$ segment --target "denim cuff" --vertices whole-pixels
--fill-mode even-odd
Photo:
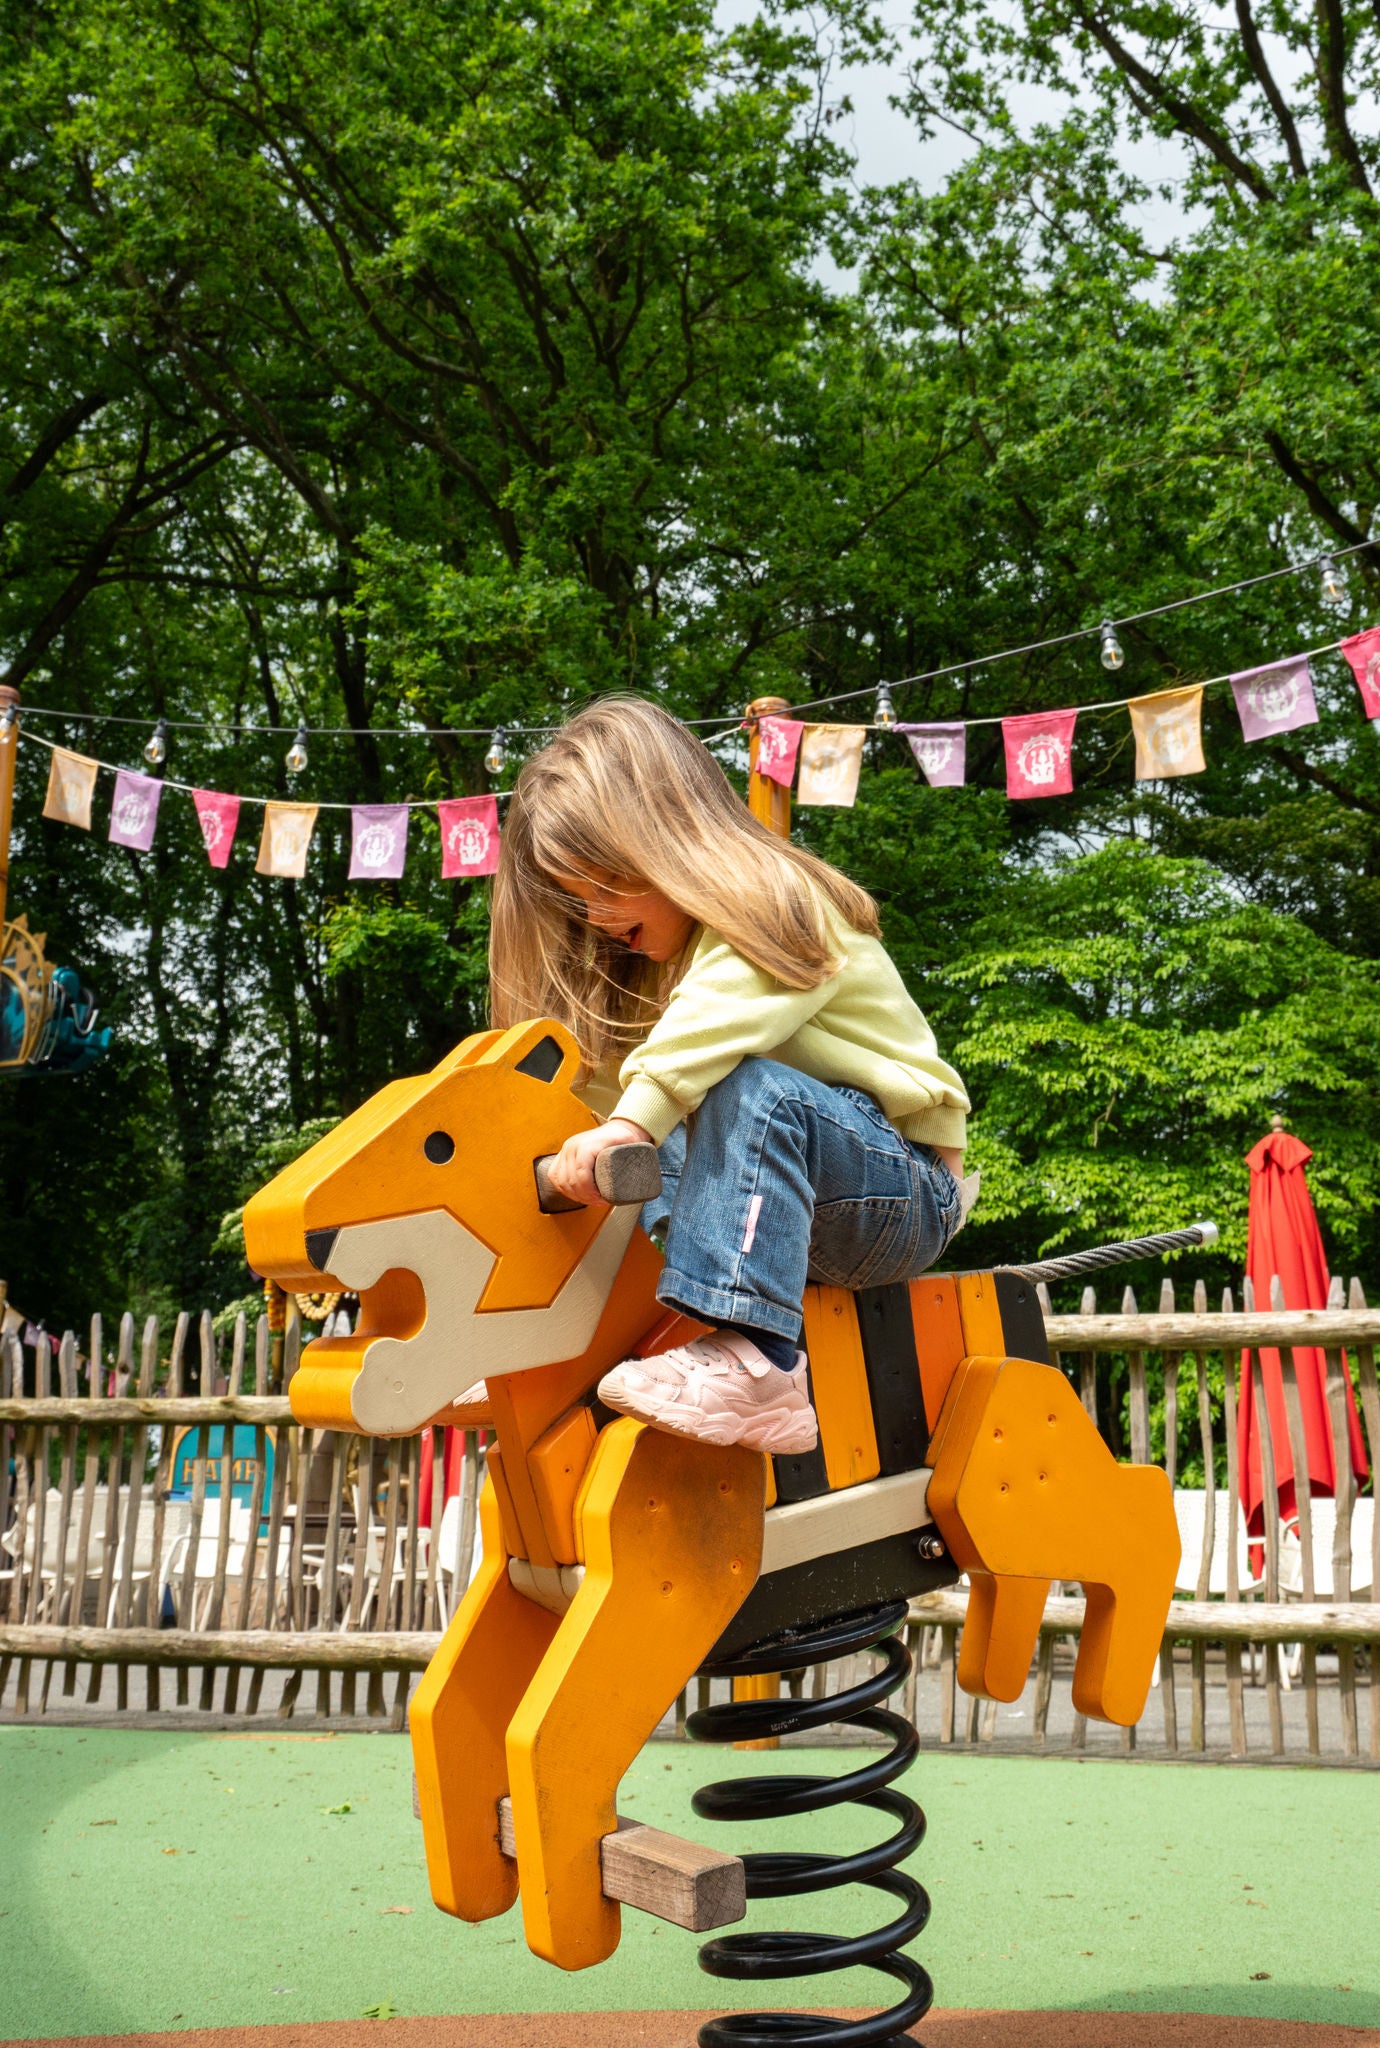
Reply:
[[[710,1287],[695,1281],[680,1272],[665,1267],[657,1284],[657,1298],[661,1303],[703,1321],[746,1324],[798,1342],[802,1331],[802,1315],[765,1300],[759,1295]]]

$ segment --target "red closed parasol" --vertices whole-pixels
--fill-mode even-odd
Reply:
[[[1251,1172],[1247,1267],[1258,1310],[1270,1306],[1273,1277],[1278,1276],[1288,1311],[1326,1308],[1330,1280],[1322,1239],[1303,1171],[1312,1150],[1297,1138],[1278,1127],[1252,1149],[1245,1160]],[[1333,1436],[1327,1407],[1324,1351],[1294,1346],[1310,1495],[1335,1495],[1337,1471]],[[1259,1418],[1248,1352],[1243,1354],[1238,1402],[1238,1443],[1240,1484],[1249,1535],[1263,1535],[1263,1485]],[[1280,1517],[1287,1521],[1296,1513],[1296,1478],[1287,1426],[1279,1351],[1263,1348],[1258,1353],[1269,1420]],[[1354,1396],[1343,1364],[1352,1470],[1363,1481],[1369,1469]]]

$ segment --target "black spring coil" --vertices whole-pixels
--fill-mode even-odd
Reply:
[[[918,1804],[889,1786],[913,1764],[919,1748],[917,1731],[906,1717],[879,1705],[903,1682],[911,1667],[910,1653],[895,1636],[906,1615],[906,1603],[899,1600],[798,1635],[782,1634],[733,1659],[704,1666],[704,1676],[734,1676],[800,1669],[871,1647],[884,1659],[882,1670],[847,1690],[823,1699],[735,1701],[704,1707],[688,1717],[687,1732],[695,1741],[739,1742],[841,1723],[886,1734],[895,1744],[885,1755],[837,1778],[792,1773],[717,1781],[694,1794],[693,1809],[704,1819],[743,1821],[798,1815],[850,1801],[883,1812],[900,1823],[896,1832],[880,1843],[849,1855],[797,1852],[750,1852],[744,1856],[748,1900],[819,1892],[854,1883],[867,1885],[903,1902],[901,1914],[873,1932],[853,1937],[800,1932],[739,1933],[716,1937],[700,1947],[699,1967],[717,1977],[751,1981],[815,1975],[861,1965],[886,1973],[907,1986],[904,1998],[884,2012],[853,2022],[807,2013],[737,2013],[708,2022],[699,2029],[699,2048],[795,2048],[795,2044],[829,2043],[829,2048],[916,2048],[906,2033],[930,2009],[934,1990],[926,1970],[901,1951],[922,1932],[930,1916],[930,1898],[919,1883],[896,1867],[913,1853],[924,1837],[926,1821]]]

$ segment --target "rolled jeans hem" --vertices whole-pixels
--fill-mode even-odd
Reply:
[[[741,1291],[720,1290],[695,1281],[682,1273],[667,1268],[662,1271],[657,1288],[657,1299],[666,1305],[699,1319],[720,1323],[736,1323],[763,1330],[797,1342],[801,1333],[801,1316],[767,1301],[757,1294]]]

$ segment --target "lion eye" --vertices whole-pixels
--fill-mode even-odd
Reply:
[[[426,1157],[431,1163],[440,1165],[448,1163],[453,1157],[455,1150],[455,1142],[447,1132],[438,1130],[428,1135],[424,1142],[423,1150]]]

